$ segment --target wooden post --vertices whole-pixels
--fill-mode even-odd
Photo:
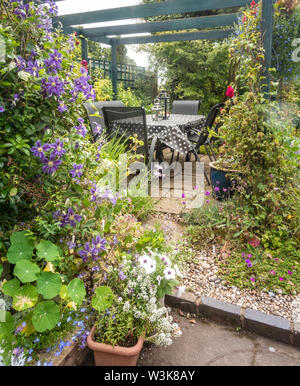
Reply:
[[[114,38],[112,38],[111,41],[111,76],[112,84],[114,95],[114,100],[116,100],[117,96],[117,40]]]
[[[265,98],[270,99],[270,82],[271,78],[269,69],[271,68],[272,54],[272,45],[273,23],[273,14],[274,10],[273,5],[273,0],[262,0],[262,29],[263,43],[265,52],[264,73],[265,78],[263,82],[264,86],[263,89],[265,96]]]

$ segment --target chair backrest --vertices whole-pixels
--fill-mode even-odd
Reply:
[[[209,128],[211,129],[219,112],[225,105],[224,103],[221,103],[214,105],[210,110],[205,123],[205,128]]]
[[[198,140],[197,144],[195,146],[196,150],[199,150],[200,146],[202,146],[206,141],[208,137],[209,133],[207,129],[211,129],[219,112],[225,105],[224,103],[220,103],[215,105],[214,105],[210,110],[205,122],[204,128],[201,133]]]
[[[147,135],[146,118],[145,109],[142,107],[103,107],[102,110],[105,124],[107,131],[108,137],[111,137],[115,135],[124,138],[130,149],[134,145],[133,140],[129,138],[136,137],[138,141],[143,141],[137,149],[137,154],[144,154],[146,157],[146,162],[148,162],[149,158],[148,138]]]
[[[174,100],[172,104],[172,114],[176,114],[193,115],[197,115],[199,110],[200,102],[199,100]]]
[[[87,112],[88,117],[89,119],[91,131],[93,135],[94,141],[96,141],[98,137],[98,133],[94,134],[95,125],[100,125],[103,129],[105,125],[102,109],[104,107],[125,107],[124,103],[122,101],[118,100],[119,101],[105,101],[89,103],[88,102],[84,103],[84,106]]]

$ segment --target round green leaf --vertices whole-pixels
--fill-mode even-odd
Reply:
[[[32,321],[34,327],[38,332],[42,332],[53,329],[56,326],[60,319],[60,312],[59,307],[53,300],[48,300],[37,304],[33,312]]]
[[[40,276],[38,278],[36,284],[37,291],[46,299],[50,299],[54,297],[60,293],[60,291],[62,283],[60,275],[61,274],[49,272],[42,272]]]
[[[69,283],[69,284],[67,288],[67,293],[68,295],[71,299],[73,301],[77,304],[80,304],[83,300],[86,294],[86,291],[83,283],[80,279],[76,278]]]
[[[61,287],[60,292],[60,294],[59,294],[62,299],[66,300],[68,297],[67,291],[67,287],[64,283]]]
[[[35,281],[40,271],[40,269],[37,264],[31,262],[27,260],[21,260],[16,263],[13,274],[17,276],[22,283],[26,283]]]
[[[43,240],[38,244],[37,249],[37,256],[40,257],[40,258],[50,262],[55,260],[59,258],[60,254],[59,252],[59,248],[54,244],[52,242],[45,240]]]
[[[100,287],[96,288],[94,297],[92,299],[92,305],[98,312],[102,312],[104,311],[112,305],[113,301],[113,294],[112,289],[106,286],[102,286]]]
[[[18,189],[15,187],[13,187],[10,191],[10,193],[9,193],[11,197],[17,196],[15,195],[18,193]]]
[[[21,231],[23,232],[16,232],[11,235],[10,239],[11,245],[8,250],[7,254],[7,258],[8,260],[11,264],[15,264],[17,261],[27,259],[27,260],[31,259],[33,253],[34,245],[33,241],[27,236],[25,231]]]
[[[2,287],[2,292],[6,295],[10,296],[14,296],[18,291],[20,288],[20,281],[16,278],[13,279],[8,281],[4,283],[4,284]]]
[[[18,311],[22,311],[24,310],[32,307],[37,303],[38,299],[38,293],[36,289],[33,285],[29,284],[28,284],[19,288],[18,292],[13,296],[13,308]]]
[[[0,336],[10,335],[14,329],[14,323],[15,325],[14,319],[8,311],[6,311],[0,310]]]

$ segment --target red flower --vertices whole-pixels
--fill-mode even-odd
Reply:
[[[243,17],[243,22],[244,24],[247,20],[247,16],[245,14]]]
[[[252,1],[251,5],[250,3],[252,9],[253,8],[258,5],[254,2],[256,1]]]
[[[229,85],[226,92],[226,96],[230,97],[228,98],[233,98],[234,96],[234,89],[230,86]]]
[[[86,68],[88,66],[88,62],[86,60],[82,60],[81,63],[82,66]]]
[[[255,248],[259,246],[260,244],[260,240],[257,238],[255,237],[251,239],[251,241],[250,239],[248,243],[253,247]]]

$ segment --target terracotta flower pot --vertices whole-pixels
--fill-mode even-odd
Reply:
[[[136,366],[137,361],[139,357],[140,352],[143,346],[144,340],[141,336],[136,345],[131,347],[127,347],[113,346],[107,344],[95,342],[93,339],[95,331],[95,327],[94,325],[87,338],[87,344],[90,349],[94,351],[95,366]]]

